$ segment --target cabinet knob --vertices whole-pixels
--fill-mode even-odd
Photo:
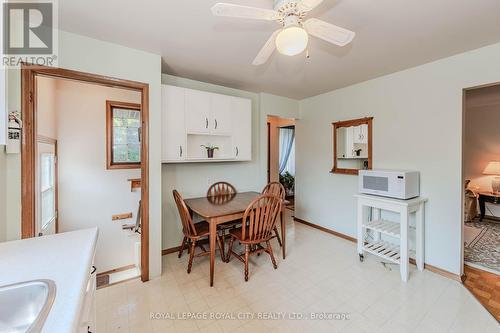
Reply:
[[[182,157],[183,153],[183,151],[182,146],[179,146],[179,156]]]
[[[237,146],[236,148],[236,156],[240,155],[239,154],[239,150]]]
[[[97,269],[96,266],[93,265],[92,268],[91,275],[95,273]]]
[[[216,130],[218,126],[217,119],[214,119],[215,124],[215,128]]]
[[[206,127],[208,130],[208,123],[209,125],[208,119],[207,117],[206,120]]]

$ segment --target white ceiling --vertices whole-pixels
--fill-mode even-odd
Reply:
[[[252,60],[278,25],[272,22],[213,17],[209,8],[218,1],[267,8],[272,8],[273,0],[64,0],[59,2],[59,23],[61,29],[83,35],[159,54],[163,56],[163,72],[188,78],[258,92],[266,92],[300,99],[456,54],[500,41],[500,0],[326,0],[307,17],[316,17],[357,32],[356,37],[351,45],[341,48],[311,37],[309,47],[310,59],[306,60],[304,55],[289,58],[275,53],[267,64],[257,67],[251,65]]]

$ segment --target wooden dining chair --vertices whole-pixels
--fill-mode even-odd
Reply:
[[[242,219],[242,227],[228,231],[231,237],[228,251],[225,262],[229,262],[232,254],[245,264],[245,281],[248,281],[249,272],[248,267],[249,255],[264,252],[268,253],[271,259],[274,269],[277,269],[277,266],[270,243],[273,231],[277,222],[277,218],[282,208],[283,202],[279,197],[273,195],[265,194],[253,200],[246,209]],[[235,240],[239,241],[244,247],[244,253],[238,254],[233,251],[233,245]],[[262,247],[261,243],[265,243],[266,247]]]
[[[285,199],[286,195],[286,191],[284,187],[281,183],[277,182],[271,182],[265,186],[262,192],[262,194],[268,194],[278,196],[283,202],[283,206]],[[277,225],[275,225],[273,238],[277,238],[280,247],[282,247],[282,243],[278,230]],[[283,211],[281,211],[280,214],[280,219],[282,222],[283,216]]]
[[[215,183],[210,186],[207,192],[207,198],[210,198],[212,202],[216,204],[219,202],[223,203],[227,201],[226,198],[231,197],[237,193],[236,189],[231,183],[221,181]],[[241,222],[241,220],[237,220],[228,222],[217,225],[217,228],[220,232],[222,247],[225,252],[225,239],[227,235],[227,231],[233,229],[238,226]]]
[[[181,219],[184,236],[178,256],[180,258],[185,247],[188,246],[189,252],[189,259],[187,273],[189,274],[191,271],[193,259],[195,257],[204,256],[210,254],[199,241],[204,238],[209,236],[209,224],[205,221],[194,223],[187,207],[182,197],[177,190],[173,190],[173,194],[179,213]],[[219,235],[217,235],[217,241],[222,260],[225,261],[224,254],[224,250]],[[203,252],[195,255],[195,250],[197,244]]]
[[[210,186],[207,192],[207,197],[211,197],[215,196],[233,194],[237,193],[237,192],[234,186],[227,182],[216,182]]]

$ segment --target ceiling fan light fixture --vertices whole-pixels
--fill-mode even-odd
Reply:
[[[303,28],[299,26],[290,26],[285,28],[280,32],[276,38],[276,45],[277,49],[281,54],[289,56],[293,56],[297,55],[301,53],[307,48],[308,42],[309,37],[307,32]]]

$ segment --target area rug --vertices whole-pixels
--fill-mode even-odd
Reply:
[[[470,226],[466,224],[464,227],[464,242],[466,247],[473,247],[477,242],[484,234],[487,230],[487,226],[479,227]]]
[[[480,222],[477,220],[465,223],[464,238],[465,243],[464,252],[464,258],[466,262],[470,262],[478,264],[500,272],[500,223],[496,222],[491,222],[487,220]]]

